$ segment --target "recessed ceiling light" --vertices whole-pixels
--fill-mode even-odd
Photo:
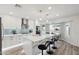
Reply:
[[[42,20],[42,18],[39,18],[39,20]]]
[[[21,17],[24,18],[24,16]]]
[[[56,14],[56,16],[59,16],[59,14]]]
[[[48,21],[49,20],[45,21],[48,22]]]
[[[13,15],[13,12],[9,12],[10,15]]]
[[[50,6],[49,5],[48,10],[51,10],[53,8]]]
[[[25,17],[28,19],[29,19],[29,17]]]

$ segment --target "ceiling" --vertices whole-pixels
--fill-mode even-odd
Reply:
[[[63,18],[71,16],[78,15],[79,13],[79,5],[77,4],[72,5],[74,4],[50,4],[52,5],[48,4],[20,4],[20,7],[15,7],[15,5],[13,4],[1,4],[0,7],[0,15],[9,15],[19,17],[21,18],[22,17],[28,18],[34,20],[38,19],[38,21],[41,17],[43,20],[41,21],[46,22],[44,21],[48,19],[50,21],[57,19]],[[48,7],[52,7],[51,11],[50,9],[49,11]],[[40,12],[41,9],[42,12]]]

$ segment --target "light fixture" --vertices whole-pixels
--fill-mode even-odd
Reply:
[[[10,15],[14,15],[13,14],[12,10],[11,12],[9,12]]]
[[[59,14],[56,14],[56,16],[59,16]]]
[[[48,10],[51,10],[53,8],[50,6],[49,5]]]
[[[39,20],[42,20],[42,18],[39,18]]]
[[[45,21],[48,22],[48,20]]]
[[[27,19],[29,19],[28,15],[26,18]]]

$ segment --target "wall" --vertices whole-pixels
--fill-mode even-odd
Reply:
[[[79,16],[77,15],[78,16],[74,16],[66,18],[64,19],[71,19],[69,20],[70,24],[70,37],[65,36],[66,33],[65,32],[64,34],[65,30],[64,24],[61,31],[63,32],[62,35],[63,36],[62,39],[67,42],[71,44],[79,47]],[[68,22],[68,21],[67,20],[67,22]]]
[[[3,17],[2,15],[2,34],[8,34],[12,34],[12,30],[16,29],[17,33],[19,33],[21,28],[21,18],[16,17],[8,15],[4,15]],[[4,33],[3,32],[4,30]]]
[[[0,56],[2,53],[2,48],[1,50],[2,46],[2,36],[1,38],[2,33],[1,26],[2,18],[0,16]]]
[[[70,30],[71,28],[70,32],[71,36],[70,34],[70,42],[73,44],[77,46],[79,46],[79,16],[73,16],[75,17],[71,17],[72,21],[71,23],[71,27]]]
[[[7,15],[3,15],[5,16],[2,16],[2,24],[4,27],[5,28],[20,28],[21,24],[21,18],[16,17]]]

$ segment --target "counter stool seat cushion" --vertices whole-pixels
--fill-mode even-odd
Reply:
[[[41,44],[37,47],[41,50],[46,50],[48,48],[43,44]]]
[[[54,44],[54,42],[52,41],[50,41],[50,44]]]

